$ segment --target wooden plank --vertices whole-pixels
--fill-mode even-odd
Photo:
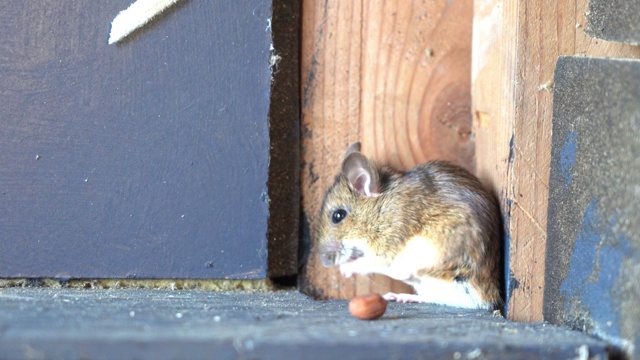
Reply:
[[[590,38],[582,31],[586,23],[587,0],[553,2],[521,0],[516,1],[484,0],[475,2],[474,12],[472,76],[472,92],[477,165],[477,174],[499,195],[505,223],[508,268],[507,273],[508,317],[513,320],[530,321],[541,321],[544,285],[544,269],[551,128],[553,74],[556,58],[561,55],[640,57],[640,48],[604,42]]]
[[[398,168],[406,169],[429,159],[439,158],[452,161],[473,171],[475,167],[473,136],[471,132],[470,97],[471,1],[418,1],[306,0],[302,7],[302,170],[303,220],[306,230],[303,235],[304,246],[307,251],[302,260],[302,290],[315,296],[349,298],[356,294],[392,291],[408,292],[411,288],[382,276],[345,279],[334,269],[323,269],[313,251],[314,223],[325,191],[337,173],[344,152],[352,141],[362,140],[364,153]]]
[[[161,17],[117,45],[107,45],[110,21],[132,2],[127,0],[105,2],[67,1],[26,2],[3,1],[0,13],[0,120],[0,277],[115,278],[264,278],[267,270],[267,246],[269,135],[268,114],[271,84],[270,57],[271,33],[268,29],[272,7],[266,2],[251,0],[228,2],[186,2],[171,9],[171,16]]]

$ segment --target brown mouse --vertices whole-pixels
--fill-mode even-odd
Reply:
[[[334,183],[326,192],[319,219],[318,238],[321,261],[325,266],[339,265],[342,275],[379,273],[412,285],[418,294],[404,294],[389,293],[383,296],[388,301],[433,303],[458,307],[490,309],[500,305],[501,300],[499,287],[500,269],[499,213],[495,202],[476,177],[462,168],[443,161],[430,161],[405,172],[395,170],[387,166],[378,166],[360,152],[360,143],[350,145]]]

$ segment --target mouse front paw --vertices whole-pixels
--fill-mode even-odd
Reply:
[[[343,277],[348,278],[352,277],[354,274],[355,273],[349,270],[345,269],[344,270],[341,266],[340,270],[340,274],[341,273]]]
[[[366,260],[361,258],[356,260],[341,264],[339,268],[341,273],[344,277],[348,278],[354,275],[354,274],[365,275],[369,274],[370,272],[369,270],[371,266],[369,264]]]
[[[339,270],[342,275],[346,278],[350,278],[354,274],[356,273],[354,268],[347,263],[348,264],[344,264],[340,265]]]
[[[384,299],[388,301],[393,301],[403,303],[414,303],[421,302],[421,300],[417,295],[411,294],[405,294],[403,293],[401,294],[389,292],[383,296]]]

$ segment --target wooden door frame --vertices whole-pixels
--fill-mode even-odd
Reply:
[[[553,73],[557,57],[561,55],[628,57],[640,58],[640,48],[593,39],[584,33],[589,0],[574,0],[550,3],[540,0],[477,0],[466,4],[465,16],[459,17],[457,27],[473,30],[470,72],[471,111],[475,141],[474,172],[499,196],[505,230],[507,313],[509,319],[520,321],[541,321],[543,306],[549,161],[550,157]],[[302,107],[302,174],[303,248],[313,249],[313,221],[325,188],[337,169],[337,163],[348,143],[359,139],[365,143],[365,152],[404,167],[424,158],[414,156],[416,149],[426,149],[426,156],[438,155],[438,148],[427,148],[425,142],[412,143],[408,153],[400,146],[378,141],[385,136],[375,126],[384,126],[398,108],[396,101],[409,103],[412,98],[401,91],[413,80],[386,46],[409,56],[439,55],[438,48],[415,39],[406,39],[412,28],[396,26],[401,20],[410,26],[428,26],[429,22],[446,20],[445,10],[431,12],[430,16],[411,22],[413,14],[407,13],[405,0],[387,0],[381,8],[378,3],[355,0],[304,0],[302,4],[301,93]],[[302,260],[301,290],[313,295],[345,298],[371,291],[397,290],[398,284],[378,277],[345,281],[336,271],[318,266],[312,254]],[[379,69],[379,73],[390,72],[389,83],[372,81],[366,67],[373,57],[381,57],[386,66]],[[455,42],[460,33],[451,31],[442,35],[446,41]],[[414,4],[416,8],[431,6],[435,9],[445,1],[434,1],[426,5]],[[378,40],[379,47],[367,45],[372,37]],[[402,45],[415,44],[416,52]],[[380,87],[390,84],[396,88],[390,90]],[[399,106],[405,112],[411,105]],[[383,97],[396,90],[395,96]],[[370,106],[375,112],[365,113]],[[459,6],[462,0],[451,3]]]

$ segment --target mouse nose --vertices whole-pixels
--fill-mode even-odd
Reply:
[[[330,267],[334,265],[335,265],[335,261],[337,256],[337,252],[324,251],[320,256],[322,265],[325,267]]]
[[[339,254],[342,248],[342,246],[340,242],[333,240],[329,240],[321,243],[320,252],[320,258],[322,265],[326,267],[330,267],[336,265],[336,261]]]

